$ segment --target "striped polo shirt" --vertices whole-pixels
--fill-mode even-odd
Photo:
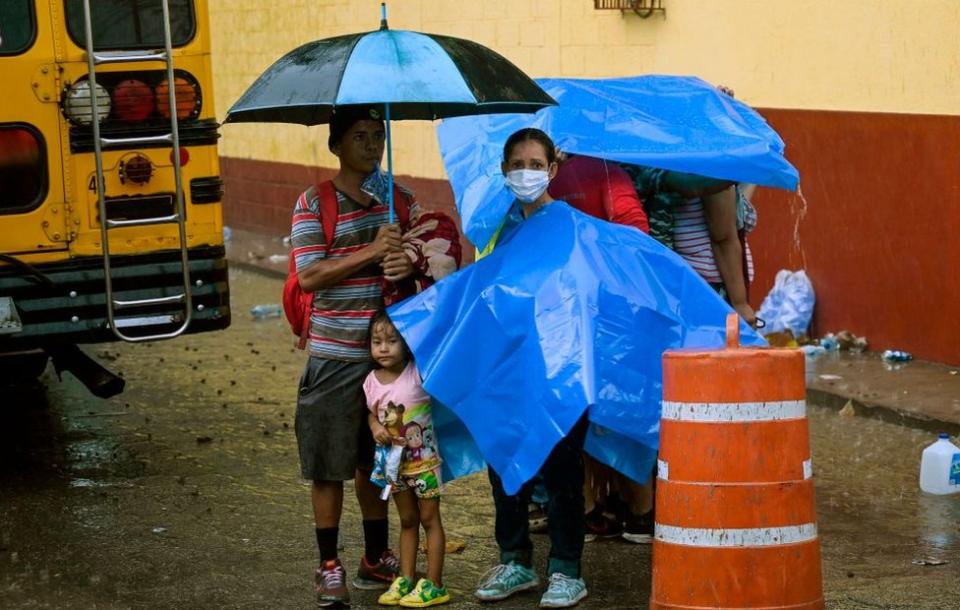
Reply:
[[[378,264],[371,264],[331,287],[319,289],[314,294],[309,337],[309,349],[311,356],[340,361],[363,362],[371,359],[366,345],[368,324],[373,313],[383,305],[382,292],[382,270]],[[379,228],[388,223],[388,207],[377,200],[369,207],[363,206],[337,189],[338,219],[332,244],[327,244],[320,215],[319,190],[313,185],[299,196],[293,213],[291,235],[292,255],[299,271],[320,260],[343,258],[366,247],[373,241]],[[411,214],[417,204],[412,203]]]
[[[674,249],[679,254],[707,281],[714,284],[724,283],[716,264],[702,203],[700,199],[689,199],[674,207],[673,212],[674,228],[673,226]],[[751,282],[754,274],[752,254],[747,244],[745,253],[748,269],[748,277]]]

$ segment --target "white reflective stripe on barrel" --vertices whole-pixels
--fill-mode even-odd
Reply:
[[[711,423],[770,421],[805,418],[805,400],[725,403],[662,401],[662,419],[668,420]]]
[[[763,528],[720,528],[716,529],[704,528],[691,528],[657,524],[655,527],[655,540],[673,544],[702,547],[754,547],[784,545],[810,541],[817,537],[817,528],[815,522],[800,525]]]
[[[657,462],[658,467],[657,472],[658,478],[665,480],[669,480],[669,467],[668,463],[662,460],[658,459]]]

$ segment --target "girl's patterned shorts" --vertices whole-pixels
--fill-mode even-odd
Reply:
[[[393,490],[396,492],[404,491],[411,488],[419,499],[435,499],[440,497],[442,492],[442,484],[440,467],[434,469],[414,474],[405,475],[401,475],[399,485]]]

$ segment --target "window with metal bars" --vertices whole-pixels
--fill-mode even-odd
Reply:
[[[632,11],[642,18],[647,18],[656,13],[665,14],[665,9],[662,5],[662,0],[594,0],[594,6],[596,10],[620,10],[621,12]]]

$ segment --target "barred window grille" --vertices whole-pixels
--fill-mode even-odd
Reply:
[[[594,6],[596,10],[620,10],[621,12],[632,11],[642,18],[647,18],[656,13],[665,14],[665,9],[662,5],[662,0],[594,0]]]

